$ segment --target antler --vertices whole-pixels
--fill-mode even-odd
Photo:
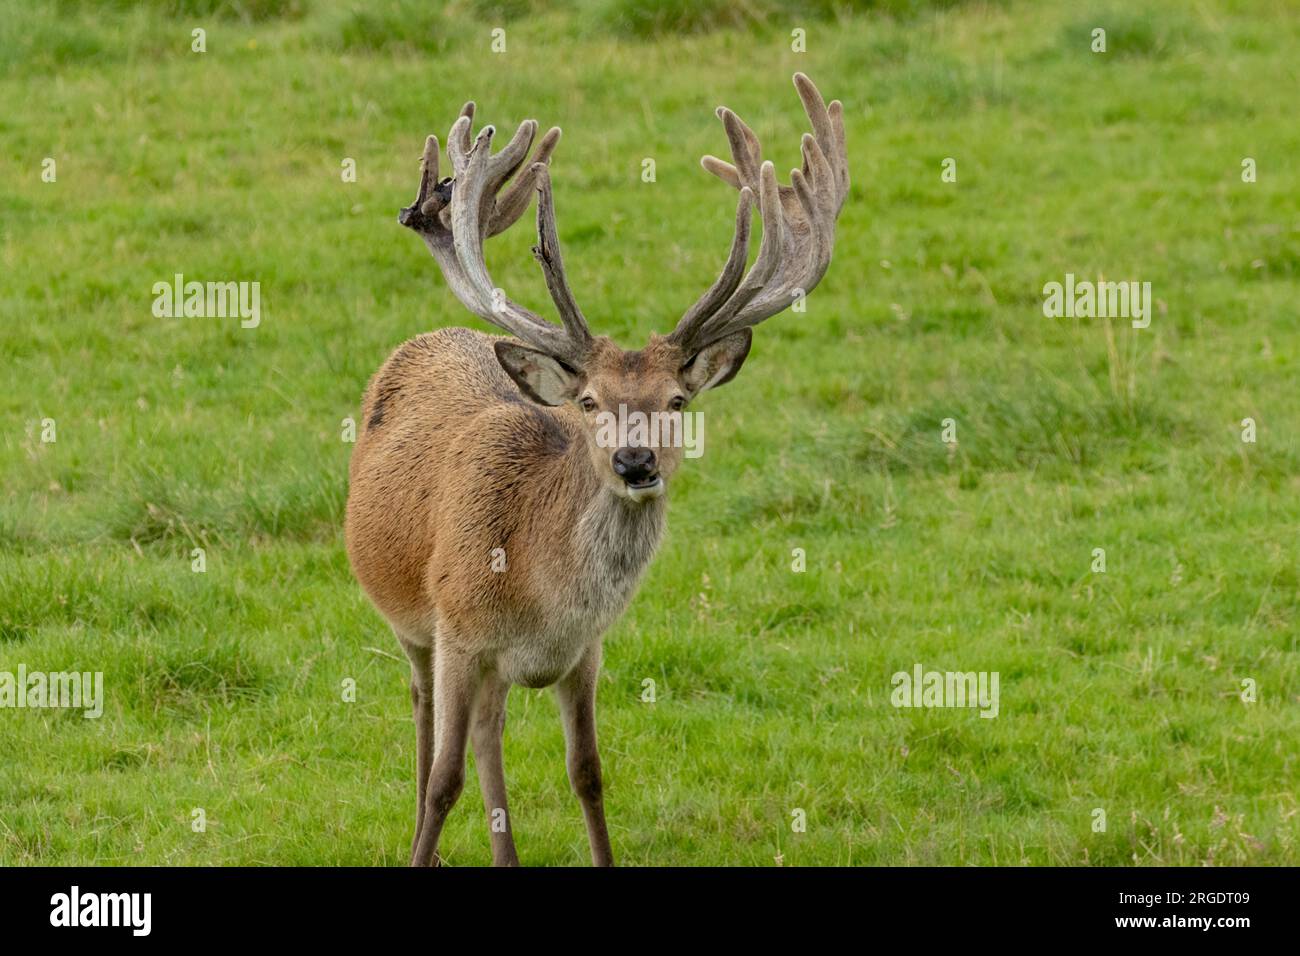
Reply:
[[[814,131],[802,137],[803,168],[791,170],[791,186],[777,184],[773,163],[761,161],[760,144],[755,134],[735,113],[722,106],[717,110],[730,142],[734,165],[706,154],[702,166],[740,191],[734,239],[723,272],[707,292],[687,311],[669,338],[690,353],[733,332],[752,326],[788,308],[798,295],[810,292],[822,278],[830,262],[836,219],[849,191],[849,178],[841,102],[835,99],[828,108],[816,86],[806,75],[797,72],[792,78]],[[744,278],[754,194],[758,195],[763,231],[758,257]]]
[[[400,211],[399,222],[422,235],[453,293],[471,312],[529,344],[571,364],[578,364],[588,348],[592,336],[569,288],[560,256],[547,162],[560,138],[560,129],[551,128],[542,139],[527,169],[502,192],[506,182],[521,168],[537,130],[536,120],[524,120],[508,144],[496,156],[490,153],[495,127],[486,125],[471,145],[470,131],[476,104],[467,102],[448,135],[447,150],[454,176],[438,181],[439,145],[436,135],[427,137],[418,194],[414,203]],[[527,209],[534,187],[539,193],[537,217],[539,243],[533,250],[543,269],[549,290],[564,323],[562,329],[509,299],[491,280],[484,260],[483,241],[509,228]]]

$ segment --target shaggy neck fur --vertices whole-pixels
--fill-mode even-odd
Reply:
[[[661,540],[666,511],[666,495],[644,502],[632,502],[617,496],[607,488],[601,487],[578,516],[573,532],[576,553],[583,556],[584,569],[578,577],[581,600],[587,607],[620,609],[625,605]]]

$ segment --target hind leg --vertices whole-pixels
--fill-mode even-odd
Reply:
[[[509,822],[502,750],[507,698],[510,684],[495,674],[485,676],[478,690],[472,712],[470,736],[476,769],[488,818],[493,862],[493,866],[518,866],[519,862]]]
[[[482,675],[472,659],[443,645],[435,654],[436,694],[434,702],[436,730],[433,758],[425,794],[425,810],[412,860],[412,866],[435,866],[441,864],[437,851],[439,838],[447,815],[459,797],[464,783],[466,756],[473,706]]]
[[[413,640],[394,630],[411,663],[411,681],[410,686],[416,734],[417,754],[416,762],[417,800],[416,822],[411,851],[413,859],[423,823],[428,779],[432,764],[435,735],[434,714],[434,649],[432,639],[427,644]]]

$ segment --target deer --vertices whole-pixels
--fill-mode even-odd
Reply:
[[[811,79],[797,72],[792,79],[813,130],[801,139],[802,165],[781,185],[754,132],[733,111],[718,107],[733,161],[704,156],[702,166],[739,192],[734,233],[722,272],[666,336],[652,335],[644,348],[629,351],[592,332],[570,289],[560,252],[549,165],[562,131],[549,129],[526,164],[539,124],[529,118],[495,155],[491,124],[470,139],[476,104],[465,103],[445,145],[452,175],[439,180],[440,145],[436,136],[426,138],[416,201],[400,211],[398,222],[422,237],[449,289],[466,309],[506,335],[450,326],[419,335],[396,348],[370,380],[362,402],[362,427],[350,458],[345,537],[350,564],[362,589],[390,626],[410,662],[410,690],[416,734],[416,818],[410,865],[440,866],[439,835],[463,789],[470,747],[489,819],[492,865],[520,865],[508,813],[503,757],[506,700],[511,687],[554,687],[565,736],[567,776],[583,812],[593,866],[613,866],[596,733],[595,701],[605,633],[627,608],[660,542],[665,523],[667,486],[683,460],[682,449],[636,438],[615,449],[599,436],[598,417],[619,408],[679,415],[697,396],[732,380],[750,353],[753,327],[813,290],[829,268],[837,218],[850,190],[842,103],[826,103]],[[485,263],[483,243],[516,223],[536,193],[537,240],[533,252],[560,320],[559,325],[514,302],[493,284]],[[746,270],[755,203],[763,233],[756,258]]]

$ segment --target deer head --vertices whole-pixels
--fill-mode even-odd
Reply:
[[[802,137],[802,168],[792,170],[790,185],[778,184],[773,163],[762,161],[757,136],[733,111],[719,107],[734,163],[705,155],[702,166],[739,191],[734,238],[722,273],[667,336],[654,335],[642,350],[623,350],[606,336],[593,336],[569,288],[559,248],[548,164],[561,132],[553,127],[542,139],[532,160],[518,177],[537,130],[536,121],[526,119],[500,153],[490,154],[494,128],[488,125],[470,142],[474,103],[467,103],[449,133],[447,149],[454,175],[438,181],[439,145],[436,136],[427,137],[418,196],[398,221],[422,235],[455,295],[471,312],[515,337],[494,343],[499,364],[529,400],[547,406],[571,404],[587,424],[588,450],[598,475],[615,494],[636,502],[658,496],[680,463],[682,448],[632,441],[610,447],[607,426],[612,415],[678,415],[699,393],[726,383],[737,374],[750,349],[753,326],[786,309],[816,286],[830,263],[836,219],[849,191],[849,179],[841,102],[826,103],[810,79],[798,72],[793,80],[813,130]],[[538,192],[536,257],[563,325],[556,326],[511,300],[490,280],[483,254],[483,240],[506,229],[522,216],[534,190]],[[764,229],[755,264],[746,271],[752,215],[756,196]]]

